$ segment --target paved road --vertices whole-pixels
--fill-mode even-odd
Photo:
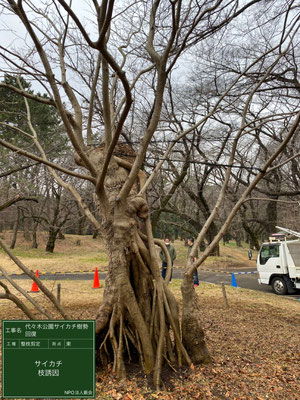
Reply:
[[[234,272],[235,279],[238,287],[266,292],[272,294],[272,290],[270,286],[258,284],[257,275],[256,270],[252,269],[244,269],[241,274],[234,270],[220,271],[211,271],[198,269],[198,272],[200,281],[217,284],[232,285],[232,277],[231,272]],[[65,274],[61,273],[55,274],[40,274],[40,280],[93,280],[93,273],[69,273]],[[182,279],[183,275],[183,269],[177,268],[173,270],[173,279]],[[24,275],[10,275],[14,279],[31,279]],[[300,298],[300,291],[299,289],[296,295],[289,295],[287,296],[296,299]],[[99,271],[99,279],[104,280],[107,274]],[[0,276],[0,280],[4,278]]]
[[[265,285],[260,285],[258,282],[258,275],[254,269],[243,269],[242,274],[234,270],[223,272],[212,272],[198,269],[199,280],[203,282],[218,284],[232,285],[232,272],[234,272],[235,279],[238,287],[247,289],[256,290],[275,295],[272,290],[271,286]],[[287,295],[287,297],[296,299],[296,300],[300,299],[300,290],[298,290],[296,295]],[[178,279],[182,277],[183,271],[180,277],[179,273]],[[177,275],[176,272],[174,278]]]

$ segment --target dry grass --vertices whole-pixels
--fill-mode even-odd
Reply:
[[[59,278],[55,281],[42,281],[52,293],[56,295],[57,291],[57,285],[61,284],[61,304],[71,313],[73,318],[81,318],[81,313],[84,308],[91,310],[97,309],[101,303],[105,282],[100,281],[101,289],[93,289],[93,279],[84,281],[80,280],[59,280]],[[229,299],[229,303],[238,304],[238,303],[245,304],[250,308],[256,305],[271,307],[288,312],[299,317],[299,302],[287,297],[279,297],[272,294],[226,286],[226,290]],[[204,310],[207,309],[207,302],[216,303],[223,307],[223,300],[221,286],[207,283],[200,283],[200,285],[196,290],[199,296],[200,303]],[[1,300],[0,319],[16,319],[16,316],[23,318],[23,313],[15,307],[15,306],[10,300]],[[170,285],[170,287],[176,298],[181,302],[180,280],[173,279]],[[16,281],[20,287],[26,291],[31,290],[32,281],[27,279],[21,279]],[[35,299],[45,304],[47,303],[42,292],[29,294]],[[21,296],[14,288],[10,288],[12,292],[21,298]],[[29,307],[33,309],[31,305],[26,303]]]
[[[66,310],[71,311],[75,319],[80,318],[80,309],[89,308],[93,309],[99,307],[103,293],[104,282],[102,280],[100,289],[92,289],[93,284],[93,280],[89,281],[60,280],[58,278],[55,282],[54,280],[42,281],[53,294],[57,295],[57,287],[59,283],[61,286],[61,303]],[[20,316],[25,316],[8,300],[1,300],[0,317],[2,319],[15,319],[14,317],[16,313]],[[30,291],[32,285],[32,281],[28,279],[19,279],[15,281],[23,290]],[[46,306],[47,302],[43,293],[40,291],[36,293],[30,293],[34,300],[36,300]],[[15,294],[19,297],[21,297],[15,289],[11,287],[11,292]],[[33,310],[33,306],[26,301],[26,305]]]
[[[69,235],[65,235],[65,240],[61,240],[57,239],[54,251],[54,253],[46,253],[45,248],[47,237],[46,233],[39,233],[38,241],[39,245],[38,249],[31,249],[31,243],[25,241],[21,234],[18,238],[16,248],[12,251],[26,266],[35,271],[37,269],[42,272],[69,272],[75,270],[82,270],[98,268],[103,269],[108,265],[108,258],[102,241],[98,239],[94,240],[91,236]],[[0,250],[1,265],[10,273],[18,273],[22,272],[18,268],[3,251]],[[11,238],[11,232],[5,232],[4,237],[5,242],[9,245]],[[80,246],[75,244],[80,239]]]
[[[226,287],[230,308],[225,307],[221,287],[216,285],[201,283],[197,289],[201,310],[199,317],[205,330],[207,344],[213,357],[213,362],[206,366],[195,366],[194,370],[167,371],[163,376],[163,384],[161,392],[153,392],[149,377],[145,377],[138,368],[129,374],[126,381],[119,382],[109,370],[97,373],[96,398],[100,400],[122,399],[127,400],[146,400],[153,399],[188,400],[192,399],[215,400],[300,400],[299,373],[300,368],[299,313],[300,303],[288,297],[280,297],[270,294],[237,288]],[[89,268],[98,264],[89,264],[90,254],[106,255],[100,241],[94,241],[89,237],[81,237],[82,246],[75,246],[77,236],[68,236],[65,241],[58,242],[57,253],[44,257],[33,257],[25,243],[21,243],[14,252],[21,254],[25,263],[34,269],[38,266],[31,263],[38,261],[41,270],[52,270],[60,266],[65,271],[77,268],[83,259]],[[99,289],[92,289],[93,281],[73,281],[59,280],[54,281],[44,281],[50,291],[56,294],[57,284],[61,283],[61,302],[73,319],[94,319],[102,299],[103,287]],[[224,268],[231,262],[239,266],[247,266],[247,249],[237,249],[227,246],[222,249],[222,258],[217,260],[211,257],[207,265],[212,261]],[[26,319],[23,313],[7,300],[1,300],[0,319]],[[173,280],[170,287],[181,305],[180,280]],[[40,292],[30,295],[46,307],[52,309]],[[179,252],[178,262],[183,259],[186,250],[182,244],[176,241],[175,245]],[[32,281],[23,279],[16,282],[26,291],[30,290]],[[1,255],[1,264],[16,269],[7,258]],[[12,288],[12,293],[18,293]],[[39,249],[41,255],[45,254]]]
[[[13,252],[25,265],[34,271],[38,269],[41,272],[70,272],[76,270],[93,270],[96,266],[100,270],[105,270],[108,263],[108,258],[106,252],[105,247],[100,239],[93,240],[91,236],[65,235],[65,240],[57,240],[54,252],[53,254],[44,252],[47,238],[47,233],[40,232],[38,239],[39,245],[38,249],[31,249],[31,242],[26,242],[21,233],[19,234],[16,247]],[[240,269],[245,268],[254,267],[256,254],[257,253],[253,252],[253,260],[249,262],[247,254],[247,247],[238,248],[232,244],[225,246],[221,245],[221,257],[209,257],[202,266],[214,269],[236,268]],[[175,266],[183,267],[186,261],[187,249],[181,241],[177,240],[173,243],[177,252],[177,258],[175,261]],[[8,273],[18,273],[22,272],[18,268],[0,248],[0,258],[1,266],[5,268]],[[6,232],[1,234],[8,245],[10,243],[12,234],[11,232]],[[80,240],[80,246],[75,245],[78,240]]]
[[[300,324],[299,311],[299,302],[283,297],[238,288],[226,287],[230,308],[226,310],[220,286],[201,283],[197,290],[202,312],[199,316],[207,336],[207,343],[213,357],[213,362],[206,366],[196,366],[193,371],[181,370],[163,375],[163,391],[154,393],[148,379],[139,370],[129,376],[127,381],[119,382],[107,371],[98,373],[96,391],[98,400],[121,399],[127,400],[159,399],[214,399],[259,400],[263,399],[280,400],[298,400],[299,384],[297,379],[300,357],[298,329]],[[49,289],[56,293],[57,282],[61,284],[61,302],[73,319],[94,319],[103,294],[103,288],[92,290],[92,281],[44,281]],[[24,319],[24,315],[10,301],[1,301],[0,319]],[[170,287],[181,304],[180,280],[173,280]],[[17,281],[24,290],[30,290],[31,284],[30,280]],[[45,305],[47,304],[40,292],[31,295]]]

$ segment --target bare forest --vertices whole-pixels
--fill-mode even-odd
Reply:
[[[83,2],[14,0],[0,0],[1,45],[0,52],[0,248],[27,274],[35,280],[52,305],[45,309],[35,301],[36,313],[32,315],[23,301],[15,299],[8,286],[1,282],[0,299],[11,299],[30,318],[50,318],[57,313],[68,320],[72,315],[61,306],[43,283],[12,252],[20,234],[36,249],[39,245],[37,232],[47,236],[45,251],[54,253],[56,239],[68,233],[93,235],[104,242],[109,261],[103,296],[96,311],[97,361],[102,369],[110,365],[119,378],[125,377],[128,361],[139,364],[145,373],[153,375],[154,386],[159,390],[163,365],[180,367],[209,362],[211,357],[205,341],[204,330],[197,316],[200,306],[192,280],[194,271],[212,254],[218,255],[220,240],[246,241],[254,250],[279,224],[299,231],[300,171],[299,166],[300,144],[300,99],[299,50],[300,7],[297,1],[237,0],[166,0],[138,1],[88,0]],[[182,309],[168,285],[171,272],[171,261],[163,239],[166,235],[174,239],[195,237],[195,243],[186,263],[181,287]],[[157,247],[166,253],[168,264],[166,280],[161,277]],[[1,238],[1,231],[12,231],[10,243]],[[194,257],[199,246],[202,254],[194,263]]]

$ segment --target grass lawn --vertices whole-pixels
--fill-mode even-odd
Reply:
[[[40,246],[36,249],[31,249],[31,243],[24,240],[21,234],[17,241],[16,248],[11,252],[16,256],[28,267],[33,270],[39,269],[42,272],[69,272],[73,270],[86,269],[93,269],[97,267],[102,270],[108,263],[108,258],[103,243],[98,239],[92,239],[92,236],[66,235],[64,240],[57,239],[54,251],[53,253],[45,253],[45,246],[47,237],[45,233],[40,233],[38,241]],[[10,273],[17,273],[21,272],[18,268],[2,250],[0,250],[1,264]],[[10,243],[11,233],[9,232],[4,234],[5,241],[8,245]],[[81,245],[75,245],[79,239]]]
[[[42,272],[69,272],[74,270],[87,269],[93,270],[96,266],[101,270],[105,270],[108,263],[108,258],[105,247],[100,239],[92,239],[92,236],[66,235],[64,240],[57,239],[54,253],[46,253],[45,248],[47,237],[46,233],[41,232],[38,239],[39,246],[36,250],[31,248],[31,243],[25,241],[21,233],[18,236],[16,247],[12,252],[28,267],[33,270],[39,269]],[[221,257],[209,257],[202,266],[217,269],[254,267],[257,253],[253,251],[253,259],[249,262],[247,253],[248,249],[246,244],[242,247],[238,247],[232,242],[225,246],[221,244],[220,249]],[[187,254],[187,248],[182,241],[176,240],[173,244],[177,253],[177,257],[175,261],[175,266],[184,267]],[[18,268],[0,248],[0,253],[1,265],[10,273],[21,273]],[[1,233],[7,245],[10,243],[12,232]],[[80,245],[76,245],[79,239]]]

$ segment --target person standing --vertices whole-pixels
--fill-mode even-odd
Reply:
[[[248,257],[250,261],[252,258],[252,252],[251,247],[248,251]]]
[[[171,245],[170,240],[169,238],[165,238],[164,241],[171,259],[172,266],[171,269],[170,283],[172,279],[173,263],[176,258],[176,251],[174,247],[174,246]],[[162,261],[162,265],[161,274],[163,278],[164,279],[165,279],[167,270],[167,261],[166,256],[163,250],[161,248],[160,253],[160,258]]]
[[[198,272],[196,268],[193,275],[193,281],[194,287],[200,286],[199,285],[199,283]],[[194,244],[194,238],[189,238],[188,241],[188,249],[187,256],[189,257],[191,250]],[[198,257],[198,249],[197,249],[194,257],[193,258],[193,262],[197,262],[196,261]]]

